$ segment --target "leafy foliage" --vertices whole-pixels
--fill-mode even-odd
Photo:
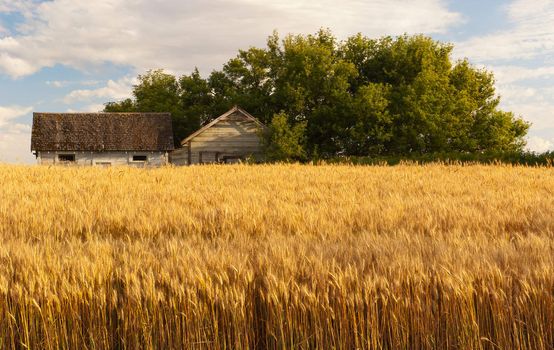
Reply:
[[[304,140],[306,126],[305,122],[298,123],[292,127],[288,121],[288,116],[283,112],[273,116],[271,123],[265,132],[262,139],[267,160],[272,161],[282,161],[301,160],[305,159],[306,155],[304,143],[305,139]]]
[[[190,85],[187,79],[192,80],[196,77],[194,73],[188,78],[183,77],[179,82],[173,75],[165,73],[161,70],[152,70],[143,75],[139,75],[138,80],[138,84],[134,86],[133,93],[133,99],[126,99],[120,102],[110,102],[105,105],[104,112],[170,112],[172,116],[175,141],[177,146],[183,135],[187,135],[195,131],[200,125],[198,104],[195,104],[194,96],[197,92],[196,81]]]
[[[340,42],[326,29],[311,35],[289,35],[281,39],[276,32],[268,38],[267,47],[242,50],[218,71],[214,71],[206,78],[202,78],[198,70],[178,78],[157,69],[140,76],[131,99],[106,104],[105,111],[169,111],[173,114],[176,143],[201,125],[235,105],[240,105],[266,123],[304,133],[293,137],[303,140],[302,152],[282,153],[285,158],[356,156],[391,156],[445,152],[518,152],[522,150],[529,125],[512,113],[500,110],[492,73],[475,68],[466,60],[451,62],[452,46],[421,35],[370,39],[359,34]],[[276,134],[287,138],[292,134],[275,132],[273,141],[276,148],[267,148],[271,153],[291,140],[277,141]]]
[[[435,163],[458,164],[484,164],[488,165],[497,164],[526,165],[524,166],[550,166],[554,165],[554,152],[549,152],[539,153],[524,151],[488,151],[475,153],[465,152],[440,152],[421,154],[413,153],[409,155],[390,155],[374,156],[370,157],[366,156],[362,157],[355,156],[337,157],[326,159],[324,163],[335,164],[372,165],[397,165],[401,163],[406,163],[429,164]]]

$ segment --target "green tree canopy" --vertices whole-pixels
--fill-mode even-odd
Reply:
[[[296,123],[293,127],[289,122],[288,116],[283,112],[274,115],[267,129],[262,136],[263,145],[266,159],[270,161],[284,161],[303,160],[306,158],[305,143],[305,134],[306,122]]]
[[[176,143],[193,132],[201,125],[235,105],[240,105],[276,130],[287,131],[273,133],[276,150],[280,147],[275,135],[291,136],[301,141],[302,157],[349,155],[362,156],[446,152],[521,151],[525,144],[524,140],[529,124],[513,114],[499,109],[499,98],[495,91],[493,75],[488,71],[475,68],[466,60],[452,62],[452,46],[421,35],[371,39],[358,34],[340,42],[326,29],[311,35],[289,35],[281,39],[276,32],[268,38],[266,47],[241,50],[220,69],[203,78],[197,70],[178,78],[157,69],[141,75],[130,99],[107,103],[104,111],[172,112]]]
[[[165,73],[161,70],[152,70],[138,77],[138,82],[133,89],[133,97],[119,102],[110,102],[105,105],[104,112],[170,112],[172,116],[175,140],[176,146],[183,137],[193,132],[200,126],[200,115],[195,103],[194,95],[199,93],[195,90],[202,89],[194,84],[201,86],[206,83],[202,78],[198,82],[194,80],[196,71],[189,77],[183,77],[179,82],[174,75]],[[202,93],[207,94],[208,90]],[[193,80],[190,84],[188,80]]]

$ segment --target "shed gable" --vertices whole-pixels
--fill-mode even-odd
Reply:
[[[245,111],[235,106],[234,108],[214,120],[182,141],[183,148],[172,153],[172,161],[177,164],[190,164],[203,163],[226,162],[233,160],[243,159],[249,156],[257,156],[261,154],[260,129],[264,128],[263,124]]]
[[[216,130],[220,129],[220,135],[226,135],[225,131],[229,131],[229,137],[232,133],[231,129],[235,129],[240,134],[244,134],[259,130],[260,128],[264,128],[263,124],[257,119],[247,112],[236,106],[234,108],[215,119],[197,131],[186,138],[180,144],[185,145],[190,141],[204,134],[209,130],[215,127]]]

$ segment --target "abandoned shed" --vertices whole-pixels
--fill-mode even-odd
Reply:
[[[169,154],[174,148],[171,114],[167,113],[33,113],[33,121],[31,143],[31,150],[36,156],[39,164],[67,164],[109,166],[113,165],[150,166],[158,166],[167,164]]]
[[[182,148],[177,149],[171,153],[171,163],[178,165],[204,164],[207,163],[233,163],[251,157],[258,159],[261,157],[262,151],[259,133],[264,127],[260,121],[242,109],[236,106],[212,121],[185,139],[181,142]]]

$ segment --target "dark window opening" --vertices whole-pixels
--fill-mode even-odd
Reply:
[[[58,156],[58,160],[61,162],[75,162],[75,155],[73,154],[59,154]]]
[[[145,155],[134,155],[133,157],[133,161],[138,162],[143,162],[147,161],[147,156]]]

